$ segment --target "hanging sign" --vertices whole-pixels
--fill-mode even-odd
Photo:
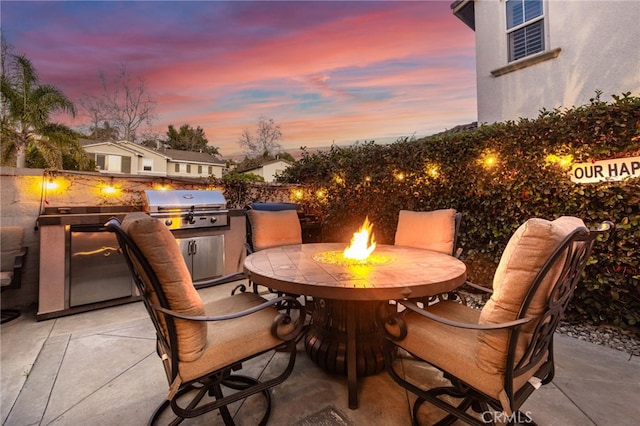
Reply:
[[[595,162],[573,164],[570,174],[571,180],[576,183],[591,183],[603,181],[620,181],[629,178],[635,178],[640,177],[640,157],[628,157],[609,160],[593,161]]]

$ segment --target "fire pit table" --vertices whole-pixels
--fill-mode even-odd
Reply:
[[[365,261],[347,261],[339,255],[344,249],[344,243],[318,243],[283,246],[267,249],[253,253],[244,260],[244,271],[254,283],[288,293],[313,296],[315,303],[311,326],[305,337],[305,347],[312,360],[322,368],[329,372],[347,375],[349,388],[349,408],[357,408],[357,376],[380,373],[384,366],[382,339],[375,320],[376,311],[381,304],[393,299],[425,297],[451,291],[463,284],[466,278],[466,265],[459,260],[446,254],[416,248],[387,245],[378,245],[373,256]]]

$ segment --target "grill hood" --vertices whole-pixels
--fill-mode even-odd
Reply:
[[[185,211],[212,210],[221,210],[226,208],[226,200],[224,196],[220,191],[214,190],[145,190],[149,212]]]

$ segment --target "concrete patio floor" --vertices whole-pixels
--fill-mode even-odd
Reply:
[[[18,319],[1,326],[1,412],[3,425],[143,425],[167,393],[168,387],[163,368],[155,352],[154,330],[141,302],[39,322],[35,321],[35,312],[25,313]],[[535,392],[522,408],[540,425],[636,425],[640,416],[640,359],[630,354],[556,334],[556,375],[553,382]],[[269,424],[305,426],[326,425],[410,425],[410,405],[414,398],[394,383],[386,372],[361,379],[359,383],[359,410],[348,409],[346,377],[327,374],[310,361],[300,343],[295,367],[291,377],[272,390],[273,408]],[[233,407],[236,424],[249,426],[257,424],[261,401],[256,397]],[[428,387],[443,380],[436,371],[417,361],[402,359],[402,368],[412,377],[420,377]],[[283,354],[267,354],[258,361],[244,366],[245,374],[267,374],[283,362]],[[204,416],[183,422],[189,425],[224,424],[215,410]],[[236,282],[219,287],[202,290],[203,299],[207,300],[228,293]]]

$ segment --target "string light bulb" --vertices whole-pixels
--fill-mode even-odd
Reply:
[[[294,199],[298,200],[302,200],[304,195],[303,191],[301,189],[297,189],[295,190],[294,190],[292,195]]]
[[[113,176],[110,181],[110,182],[111,183],[98,185],[99,192],[104,195],[109,196],[114,196],[119,194],[122,190],[121,186],[119,185],[114,184]]]
[[[437,165],[433,164],[427,164],[425,167],[425,173],[432,178],[438,178],[440,174],[439,168]]]
[[[560,155],[550,154],[545,157],[545,163],[550,164],[556,164],[564,168],[569,167],[573,164],[574,160],[571,154],[564,155]]]
[[[57,181],[52,178],[50,178],[46,181],[45,185],[45,189],[48,191],[54,191],[58,189],[60,185],[59,184]]]
[[[106,195],[114,195],[118,193],[119,192],[118,188],[115,187],[111,185],[105,185],[101,188],[101,192]]]
[[[486,169],[491,169],[495,167],[498,163],[498,155],[491,151],[485,151],[482,155],[480,159],[477,161]]]

